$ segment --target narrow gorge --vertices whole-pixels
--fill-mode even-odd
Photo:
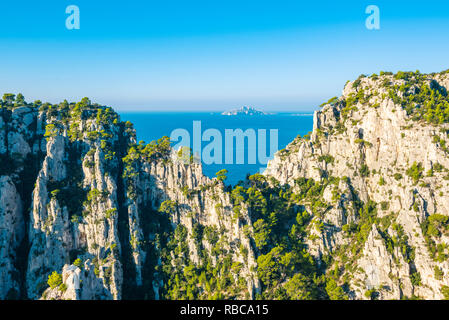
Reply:
[[[358,78],[345,84],[342,96],[331,99],[315,112],[313,133],[297,138],[277,153],[263,174],[255,174],[233,187],[225,185],[226,172],[221,170],[213,180],[204,176],[201,167],[186,150],[172,150],[167,136],[148,144],[138,141],[132,123],[123,121],[111,108],[98,105],[85,98],[77,103],[63,102],[57,105],[42,102],[26,103],[22,95],[4,94],[0,109],[0,299],[299,299],[449,299],[449,163],[447,142],[449,131],[449,75],[448,71],[432,74],[414,72],[382,73]]]

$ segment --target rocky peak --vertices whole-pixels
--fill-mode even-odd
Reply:
[[[346,84],[341,97],[329,100],[314,116],[314,129],[310,137],[298,138],[269,163],[265,175],[274,177],[283,183],[292,184],[301,176],[323,182],[344,179],[349,185],[335,187],[335,196],[341,200],[338,205],[327,201],[332,207],[323,219],[331,222],[320,235],[324,244],[315,249],[320,255],[331,254],[335,259],[334,265],[344,268],[343,278],[350,279],[351,294],[356,298],[363,298],[366,291],[382,298],[397,298],[416,296],[428,299],[439,299],[443,297],[442,291],[448,284],[446,280],[434,274],[434,270],[447,270],[447,255],[445,237],[429,236],[427,226],[432,219],[448,220],[444,217],[449,216],[449,185],[447,181],[449,164],[447,156],[446,140],[448,136],[449,105],[447,73],[425,75],[418,73],[400,73],[395,75],[387,73],[370,76],[363,76]],[[339,248],[348,248],[347,240],[354,236],[363,237],[364,245],[354,249],[353,264],[345,264],[343,259],[335,257]],[[346,210],[344,215],[356,217],[355,223],[339,224],[341,214],[337,207],[351,206],[364,210],[362,203],[373,207],[368,221],[360,211]],[[346,196],[342,197],[346,192],[355,194],[356,203]],[[440,248],[439,254],[435,254],[435,247]],[[361,269],[350,272],[351,267]],[[311,248],[315,248],[318,244],[311,243]],[[396,252],[397,245],[403,253]],[[324,239],[335,239],[330,242]]]

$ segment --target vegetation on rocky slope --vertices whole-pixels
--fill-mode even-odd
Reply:
[[[191,156],[171,150],[169,138],[165,137],[148,144],[136,141],[136,133],[131,123],[125,122],[110,108],[94,104],[86,97],[76,104],[65,101],[58,105],[39,102],[27,103],[21,94],[5,94],[0,102],[0,175],[12,180],[23,205],[23,222],[32,232],[22,233],[16,246],[7,249],[15,259],[1,257],[17,267],[14,280],[9,276],[3,283],[10,286],[5,297],[38,298],[158,299],[339,299],[448,298],[449,284],[446,279],[449,265],[448,170],[446,141],[448,133],[449,105],[447,72],[427,75],[416,72],[382,73],[378,75],[362,76],[346,85],[342,97],[330,99],[316,115],[314,132],[304,137],[298,137],[270,163],[265,175],[255,174],[233,188],[225,186],[226,171],[219,171],[215,179],[205,178]],[[64,279],[74,274],[74,270],[81,270],[81,296],[74,296]],[[0,212],[1,220],[21,210]],[[12,194],[16,191],[5,183],[3,187]]]

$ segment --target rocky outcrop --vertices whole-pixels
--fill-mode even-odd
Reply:
[[[246,292],[253,298],[260,292],[260,286],[253,269],[256,264],[255,257],[249,238],[244,234],[243,226],[251,224],[247,211],[243,212],[238,220],[235,216],[229,194],[225,192],[223,183],[215,179],[210,179],[204,176],[200,164],[192,163],[186,164],[176,153],[172,153],[168,162],[152,162],[144,163],[139,169],[138,177],[125,181],[129,190],[133,190],[127,194],[130,237],[133,253],[133,260],[136,270],[136,284],[142,284],[142,269],[146,254],[139,244],[145,241],[145,233],[143,229],[141,216],[145,214],[143,208],[151,208],[157,211],[164,202],[172,203],[173,207],[169,217],[173,226],[182,225],[187,229],[187,242],[190,260],[196,265],[200,264],[202,253],[201,248],[205,249],[215,265],[220,263],[212,252],[212,245],[203,237],[198,244],[196,240],[195,227],[208,228],[219,230],[224,234],[222,250],[229,252],[234,262],[242,263],[243,267],[240,275],[247,283],[248,290],[242,293],[242,298]],[[153,283],[158,284],[164,281],[155,273]],[[157,234],[151,233],[146,236],[153,239]],[[241,252],[242,248],[248,252],[245,257]],[[134,191],[138,190],[135,197],[131,196]],[[154,297],[159,295],[155,288]],[[159,284],[154,287],[159,288]]]
[[[320,236],[322,245],[317,248],[313,241],[309,241],[311,251],[317,257],[326,254],[335,255],[338,247],[347,248],[347,233],[344,228],[349,228],[352,220],[356,223],[360,222],[360,213],[354,210],[354,197],[364,203],[372,202],[377,204],[375,216],[371,220],[371,229],[358,256],[354,256],[353,265],[356,271],[348,271],[348,264],[344,268],[351,278],[350,285],[354,298],[365,298],[364,292],[375,289],[376,296],[385,299],[397,299],[415,296],[426,299],[442,299],[441,287],[448,285],[447,278],[434,275],[436,270],[448,271],[446,252],[446,236],[434,237],[424,234],[423,226],[433,214],[449,216],[449,186],[447,182],[447,169],[449,165],[445,143],[448,128],[445,122],[437,124],[433,121],[422,119],[430,116],[415,117],[409,112],[418,112],[415,104],[411,108],[407,104],[415,95],[426,90],[425,85],[438,87],[443,97],[448,87],[448,74],[423,75],[417,74],[405,80],[392,75],[362,77],[355,81],[347,83],[340,98],[335,98],[314,114],[314,130],[309,139],[297,139],[277,155],[268,165],[265,175],[274,177],[282,183],[293,185],[295,179],[305,177],[320,181],[329,177],[345,178],[347,185],[336,188],[339,201],[332,204],[332,208],[324,218],[334,228],[326,228]],[[435,258],[429,243],[433,243],[442,250],[439,258]],[[385,244],[392,239],[396,247],[387,250]],[[388,221],[381,233],[377,232],[376,226]],[[343,210],[347,205],[351,209]],[[335,263],[341,266],[341,260]],[[328,203],[332,202],[328,195]]]
[[[95,267],[89,259],[82,266],[68,265],[63,266],[61,284],[58,286],[53,288],[49,288],[44,291],[41,299],[50,300],[99,300],[112,299],[114,298],[111,293],[103,284],[101,277],[98,277],[95,272]]]
[[[234,220],[229,194],[225,192],[223,183],[204,177],[200,165],[180,161],[176,152],[150,144],[144,149],[161,148],[149,157],[135,141],[135,132],[131,124],[120,122],[117,114],[108,108],[98,106],[85,99],[77,104],[15,106],[5,102],[0,110],[1,202],[0,220],[5,228],[1,229],[1,269],[0,298],[61,299],[100,299],[161,298],[168,275],[162,270],[161,252],[168,250],[155,240],[170,234],[180,225],[187,229],[188,250],[178,257],[199,266],[207,251],[218,269],[220,256],[214,253],[209,243],[198,245],[196,231],[213,225],[223,236],[221,249],[244,266],[240,276],[247,282],[247,289],[239,295],[253,297],[260,288],[254,272],[255,258],[248,237],[243,232],[242,223],[249,224],[247,213]],[[54,272],[62,274],[62,286],[48,288],[47,279]],[[160,208],[164,202],[174,204],[175,210],[161,213]],[[14,259],[20,245],[22,258]],[[158,221],[163,221],[165,216],[170,223],[162,226]],[[240,252],[243,247],[247,253],[244,258]],[[76,289],[73,284],[79,280],[80,288]]]

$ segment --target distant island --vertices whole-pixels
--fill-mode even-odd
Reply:
[[[243,106],[241,108],[223,112],[222,115],[233,116],[239,115],[250,116],[266,115],[268,114],[264,112],[256,109],[252,107]]]

